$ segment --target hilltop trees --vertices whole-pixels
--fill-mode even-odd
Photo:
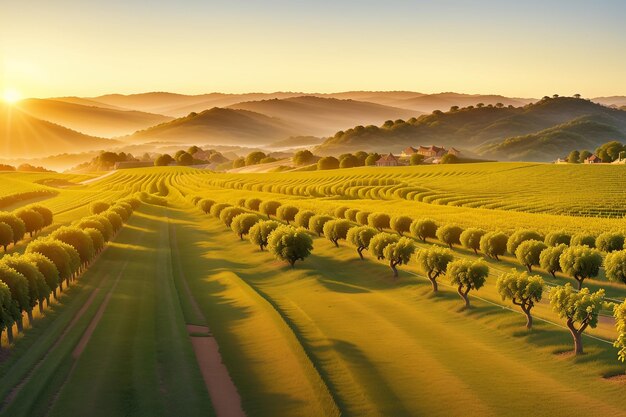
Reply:
[[[248,235],[250,230],[256,223],[259,220],[257,214],[247,213],[243,213],[238,215],[233,218],[230,227],[240,238],[242,241],[244,235]]]
[[[437,225],[434,220],[425,218],[427,219],[420,219],[416,220],[411,224],[410,229],[412,235],[422,240],[422,242],[426,242],[426,238],[436,238]]]
[[[259,247],[262,252],[268,244],[268,238],[271,233],[280,225],[277,221],[269,220],[261,220],[249,229],[249,239],[251,243]]]
[[[411,217],[401,215],[392,217],[390,223],[390,228],[395,231],[401,236],[410,231],[410,228],[412,221]]]
[[[540,261],[540,256],[541,252],[547,248],[546,244],[540,241],[534,240],[527,240],[520,243],[515,252],[515,255],[518,261],[528,269],[528,272],[532,272],[532,266],[539,265]]]
[[[496,282],[496,288],[503,300],[509,299],[515,305],[521,308],[527,319],[526,327],[531,330],[533,322],[531,311],[535,303],[541,301],[545,284],[543,280],[540,276],[532,276],[525,272],[520,273],[513,268],[509,273],[502,273]]]
[[[542,251],[539,258],[539,264],[541,268],[548,272],[554,277],[556,277],[556,272],[561,271],[560,258],[564,250],[567,249],[567,245],[561,243],[560,245],[549,247]]]
[[[447,224],[437,229],[436,234],[437,238],[442,242],[446,244],[451,248],[452,248],[454,244],[460,244],[460,237],[463,231],[463,229],[455,225]]]
[[[404,237],[401,237],[397,242],[393,242],[384,247],[383,251],[383,255],[386,260],[388,260],[390,268],[392,269],[394,278],[398,277],[397,266],[408,263],[415,250],[415,245],[412,239]]]
[[[486,231],[478,228],[469,228],[462,232],[459,238],[461,245],[465,248],[473,250],[476,255],[480,247],[480,241],[482,237],[486,234]]]
[[[452,285],[456,285],[458,293],[465,302],[465,309],[470,308],[470,302],[468,294],[471,290],[478,290],[484,285],[489,272],[488,266],[481,260],[472,261],[464,259],[460,259],[449,263],[445,274],[450,277]]]
[[[338,241],[346,239],[348,231],[351,227],[351,223],[347,220],[341,219],[336,219],[325,222],[323,226],[323,233],[326,238],[330,241],[337,247],[339,246]]]
[[[356,227],[353,227],[349,229],[346,237],[347,241],[357,248],[357,252],[362,260],[364,259],[362,252],[368,248],[370,244],[371,239],[378,233],[376,229],[368,226],[360,226]]]
[[[566,324],[574,340],[574,354],[579,355],[583,353],[582,335],[587,327],[595,328],[597,325],[599,312],[603,306],[604,290],[599,290],[594,293],[590,293],[588,287],[576,292],[569,283],[564,286],[556,287],[550,291],[550,303],[554,312],[562,318],[566,318]]]
[[[441,275],[445,274],[449,263],[453,261],[454,258],[452,253],[449,249],[437,247],[433,245],[431,248],[423,249],[417,251],[416,260],[421,269],[425,272],[432,285],[433,292],[438,292],[438,287],[437,278]]]
[[[279,226],[268,236],[268,249],[277,259],[287,261],[293,269],[296,261],[305,259],[310,253],[313,247],[313,243],[311,237],[304,228],[296,228],[292,226]]]
[[[560,263],[561,269],[564,273],[573,277],[578,283],[578,289],[581,290],[584,279],[598,276],[600,266],[602,265],[602,257],[599,251],[585,246],[571,246],[563,251],[560,257]]]
[[[480,250],[487,256],[496,260],[499,260],[499,256],[505,255],[507,247],[508,236],[501,232],[493,231],[495,232],[489,232],[484,235],[483,236],[480,241]]]

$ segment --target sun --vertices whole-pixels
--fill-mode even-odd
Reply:
[[[3,94],[3,99],[6,103],[10,104],[14,104],[15,103],[21,99],[21,95],[20,92],[14,89],[6,89]]]

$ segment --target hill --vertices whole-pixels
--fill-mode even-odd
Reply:
[[[0,153],[3,159],[18,158],[33,158],[62,153],[72,153],[111,148],[120,145],[118,141],[90,136],[34,117],[27,114],[15,107],[0,105]]]
[[[401,123],[380,126],[358,126],[343,132],[338,132],[319,146],[316,151],[326,154],[360,150],[387,152],[391,151],[398,152],[406,146],[425,145],[433,144],[458,147],[466,149],[493,149],[496,143],[501,142],[509,138],[534,134],[585,116],[597,116],[603,118],[595,120],[601,124],[606,124],[622,132],[626,127],[626,113],[619,110],[609,108],[581,99],[559,97],[520,107],[471,107],[449,112],[437,112]],[[604,138],[598,140],[593,137],[594,129],[585,131],[589,124],[575,124],[568,129],[571,134],[580,129],[578,133],[591,142],[604,143]],[[537,148],[537,156],[546,161],[552,159],[551,155],[540,156],[543,150]],[[486,150],[482,156],[491,157]],[[567,145],[568,151],[573,146]]]
[[[609,96],[605,97],[598,97],[591,99],[594,102],[608,106],[619,107],[626,106],[626,96]]]
[[[47,99],[25,99],[16,104],[19,109],[31,116],[57,124],[91,135],[103,137],[112,137],[130,134],[138,130],[171,120],[172,118],[158,114],[146,113],[145,112],[114,109]]]
[[[319,136],[328,135],[340,129],[347,128],[356,124],[379,124],[389,119],[409,118],[420,114],[420,112],[349,99],[343,100],[332,98],[323,98],[311,96],[302,96],[289,98],[246,102],[231,105],[229,108],[256,112],[281,119],[293,126],[299,131],[310,135]]]
[[[397,102],[393,105],[426,113],[429,113],[435,110],[447,110],[454,106],[464,107],[481,103],[488,105],[495,105],[500,102],[505,106],[513,105],[517,107],[537,101],[533,99],[513,98],[506,97],[499,95],[480,95],[462,94],[450,92],[444,93],[422,95],[404,99]]]
[[[297,134],[291,127],[280,120],[249,111],[218,108],[213,108],[199,113],[191,113],[187,116],[146,129],[124,138],[124,140],[131,142],[143,142],[166,141],[187,144],[205,145],[209,144],[232,145],[262,145]]]

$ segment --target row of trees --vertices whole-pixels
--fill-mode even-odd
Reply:
[[[611,141],[606,143],[605,143],[596,148],[595,153],[604,163],[610,163],[626,157],[626,145],[616,141]],[[591,151],[585,150],[580,151],[576,150],[572,150],[567,157],[567,162],[572,163],[584,163],[586,159],[592,155]]]
[[[575,354],[583,354],[582,334],[589,327],[596,327],[600,310],[610,306],[604,299],[604,289],[591,293],[588,288],[582,288],[583,279],[596,276],[602,261],[600,251],[591,246],[597,245],[607,252],[605,261],[606,276],[611,280],[626,283],[626,250],[611,250],[624,245],[614,232],[596,237],[584,234],[571,236],[561,231],[552,232],[544,237],[535,231],[519,230],[509,236],[499,232],[486,232],[474,228],[465,230],[453,225],[438,226],[430,219],[413,220],[406,216],[391,217],[384,213],[367,213],[345,207],[336,208],[331,215],[320,214],[271,200],[263,201],[257,198],[241,199],[236,207],[210,200],[195,200],[200,208],[219,218],[241,238],[248,234],[251,242],[263,250],[267,247],[277,258],[290,261],[291,265],[309,255],[312,248],[307,232],[323,236],[338,247],[341,240],[345,240],[355,247],[360,258],[364,259],[363,252],[367,251],[378,259],[388,262],[394,277],[398,277],[397,267],[410,262],[412,256],[431,283],[434,292],[438,291],[438,277],[446,275],[465,303],[465,309],[470,307],[469,292],[484,287],[490,268],[481,260],[455,259],[452,251],[453,245],[460,244],[476,253],[480,250],[495,258],[507,251],[515,255],[528,272],[511,271],[500,275],[496,282],[496,288],[501,297],[519,307],[526,317],[526,328],[531,329],[533,324],[532,309],[543,297],[546,285],[541,276],[531,274],[533,265],[540,265],[554,276],[555,272],[562,271],[578,281],[578,291],[569,284],[552,288],[549,294],[551,306],[554,312],[564,319],[573,339]],[[626,361],[626,303],[614,307],[619,336],[614,344],[620,349],[619,358]],[[429,238],[436,238],[450,247],[438,246],[417,250],[413,239],[405,237],[406,232],[423,241]],[[272,239],[273,232],[287,227],[291,232],[286,239],[283,231]],[[268,220],[261,220],[258,215],[247,210],[256,211],[267,216]],[[287,226],[270,219],[271,215],[285,222]],[[383,228],[394,230],[397,234],[384,232]],[[284,244],[278,247],[277,240]],[[297,227],[289,226],[293,222]]]
[[[12,244],[15,245],[27,235],[32,236],[53,223],[53,213],[47,208],[41,205],[34,204],[19,209],[12,212],[0,212],[0,244],[6,254],[8,246]]]
[[[107,203],[93,204],[91,210],[99,213],[80,219],[70,226],[60,227],[47,237],[38,238],[28,244],[24,254],[5,255],[0,261],[0,336],[5,330],[10,344],[13,340],[13,324],[19,332],[23,331],[23,316],[25,312],[30,324],[33,320],[33,308],[38,307],[40,313],[44,313],[44,304],[50,306],[50,296],[57,298],[57,291],[63,291],[63,282],[67,286],[81,274],[130,216],[141,202],[135,198],[127,198],[109,206]],[[104,207],[104,210],[92,210]]]
[[[261,151],[253,151],[245,157],[240,157],[232,161],[232,168],[238,168],[242,167],[255,165],[269,163],[277,161],[277,159]]]

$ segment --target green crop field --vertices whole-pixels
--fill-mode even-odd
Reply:
[[[482,257],[489,270],[484,287],[470,292],[471,308],[466,310],[448,276],[439,277],[440,289],[437,294],[414,258],[399,267],[399,279],[393,279],[387,260],[378,260],[366,250],[361,261],[354,246],[341,239],[337,247],[323,236],[312,235],[312,253],[292,267],[233,232],[222,220],[200,210],[200,198],[235,206],[256,198],[336,217],[339,207],[435,220],[440,225],[453,224],[512,234],[516,229],[529,228],[544,234],[553,231],[599,233],[626,231],[626,167],[508,163],[489,163],[414,167],[364,168],[289,173],[224,174],[181,167],[125,169],[92,181],[88,175],[1,173],[0,197],[44,189],[51,193],[26,197],[0,209],[12,212],[35,203],[52,210],[54,223],[10,246],[4,256],[28,252],[29,244],[89,216],[95,201],[114,205],[131,196],[142,201],[100,253],[82,267],[71,284],[20,332],[12,325],[15,340],[10,346],[3,330],[0,363],[0,416],[192,416],[199,415],[296,416],[553,416],[625,416],[624,370],[612,342],[618,337],[610,305],[600,308],[597,326],[583,332],[584,355],[572,355],[573,342],[564,320],[552,310],[546,293],[533,309],[534,327],[527,331],[521,309],[500,297],[495,280],[510,269],[525,270],[510,252],[495,260],[455,244],[454,259],[475,260]],[[622,302],[626,295],[625,284],[609,281],[603,267],[583,284],[592,291],[605,289],[605,302]],[[572,276],[535,267],[533,271],[550,287],[577,282]],[[217,361],[226,367],[206,366],[208,343],[218,345]],[[444,245],[435,238],[422,242],[406,234],[418,249]],[[268,217],[244,206],[241,211]],[[234,407],[224,412],[225,398]]]

